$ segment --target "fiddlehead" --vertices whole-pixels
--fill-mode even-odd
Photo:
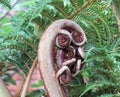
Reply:
[[[76,73],[80,70],[81,66],[81,62],[83,61],[84,57],[84,51],[82,47],[83,45],[86,41],[86,37],[83,30],[82,29],[79,25],[74,22],[70,20],[65,19],[61,19],[54,22],[47,28],[44,34],[41,39],[38,50],[38,60],[40,68],[41,74],[45,87],[47,91],[47,95],[50,97],[56,97],[57,94],[57,97],[68,97],[68,94],[66,93],[64,85],[69,83],[70,82],[72,77],[74,77]]]

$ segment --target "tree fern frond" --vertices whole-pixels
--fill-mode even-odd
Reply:
[[[31,39],[29,36],[25,36],[25,33],[24,35],[20,34],[16,35],[10,35],[8,36],[3,40],[8,41],[8,44],[10,39],[12,43],[13,42],[17,42],[15,41],[22,43],[23,43],[32,48],[33,48],[33,50],[37,51],[34,44],[35,44],[35,40],[34,39],[33,40],[31,36]]]
[[[6,59],[5,60],[5,56],[10,56],[16,53],[16,51],[17,50],[13,50],[5,49],[4,50],[0,50],[0,61],[4,63]],[[18,51],[17,51],[18,54],[20,52]]]
[[[80,26],[83,22],[83,25],[85,25],[87,24],[89,28],[87,28],[91,30],[92,31],[87,32],[89,31],[86,31],[86,36],[87,34],[88,39],[89,42],[94,43],[96,42],[97,45],[98,43],[100,47],[102,43],[102,41],[101,37],[100,32],[96,26],[95,25],[95,24],[90,21],[86,19],[85,18],[86,16],[79,14],[81,15],[77,15],[74,19],[75,21],[79,21],[80,23],[79,22]],[[91,40],[93,41],[89,40],[90,39],[89,36],[94,38],[96,40]],[[92,35],[93,36],[90,35],[91,33]],[[84,23],[85,23],[86,24],[84,24]],[[93,29],[94,30],[92,30],[92,29]],[[89,32],[90,32],[90,33],[89,34]],[[83,18],[83,17],[84,17],[84,18]]]
[[[39,16],[39,17],[34,18],[32,21],[38,25],[39,25],[40,32],[41,30],[43,32],[51,22],[48,18],[43,18]]]
[[[100,1],[98,1],[92,4],[87,8],[83,10],[80,11],[82,12],[75,14],[77,15],[72,18],[76,21],[78,21],[82,23],[83,20],[86,24],[87,24],[95,29],[94,33],[95,31],[97,36],[97,37],[93,34],[91,35],[90,34],[92,33],[86,33],[89,34],[88,36],[95,36],[96,37],[93,38],[97,40],[93,42],[95,42],[99,41],[99,45],[107,45],[104,43],[110,43],[111,39],[111,35],[112,36],[110,32],[110,28],[111,28],[107,22],[108,20],[105,19],[106,16],[104,15],[106,14],[107,16],[108,12],[107,14],[105,13],[103,12],[102,5],[103,5],[107,10],[108,6],[105,2],[105,5],[104,3],[100,3]],[[102,28],[101,30],[97,30],[101,28]],[[88,37],[88,39],[92,39],[90,38]],[[103,31],[104,28],[104,33]]]
[[[48,0],[42,1],[44,0],[39,0],[37,1],[36,1],[35,5],[29,7],[27,11],[26,9],[26,13],[25,11],[23,15],[22,13],[22,17],[21,15],[15,16],[12,18],[12,22],[15,28],[17,28],[17,33],[19,31],[23,31],[28,34],[30,34],[34,32],[34,27],[32,23],[32,20],[36,17],[40,16],[40,12],[47,6],[46,4],[52,0]]]
[[[71,5],[68,4],[66,5],[65,6],[63,1],[56,1],[54,2],[50,2],[49,4],[51,5],[61,13],[59,14],[62,14],[66,19],[72,12],[73,14],[74,10],[71,6]]]
[[[108,85],[114,84],[113,83],[105,81],[106,82],[100,82],[102,81],[98,82],[92,83],[87,86],[86,87],[83,93],[80,93],[82,94],[78,97],[81,97],[86,93],[91,90],[96,91],[97,91],[97,88],[101,88],[105,86],[105,85],[109,86]]]
[[[26,13],[24,15],[25,18],[24,19],[25,22],[28,22],[28,25],[32,20],[32,19],[39,15],[42,10],[44,9],[46,4],[52,0],[48,0],[44,1],[40,0],[41,1],[35,2],[37,3],[36,6],[34,6],[28,9]],[[23,23],[24,25],[24,22]]]
[[[72,86],[67,87],[69,88],[69,91],[70,97],[79,97],[79,95],[80,95],[82,90],[84,90],[85,86],[86,85],[79,85],[81,84],[75,85],[75,84]]]
[[[91,51],[95,50],[95,47],[91,47],[85,54],[85,58],[84,61],[86,61],[87,60],[89,56],[95,54]]]
[[[26,34],[19,34],[17,35],[9,35],[4,39],[5,41],[10,40],[23,41],[31,43],[33,43],[34,40],[30,38],[31,37],[24,35]]]
[[[108,37],[108,41],[110,41],[111,37],[110,28],[107,23],[107,21],[103,20],[105,19],[99,18],[103,23],[105,26],[107,30],[106,29],[106,33]]]
[[[61,14],[54,10],[47,8],[48,9],[44,9],[41,13],[43,17],[44,16],[51,20],[51,21],[55,21],[55,20],[64,18]]]
[[[42,90],[38,90],[28,93],[27,93],[26,97],[41,97],[45,95],[45,91],[41,89]]]
[[[120,94],[103,94],[99,96],[97,97],[120,97]]]
[[[0,55],[0,61],[3,62],[4,66],[10,66],[11,64],[15,66],[16,68],[17,66],[17,69],[21,70],[18,72],[23,71],[26,75],[28,72],[28,68],[24,65],[23,67],[23,64],[29,60],[26,56],[24,58],[23,54],[22,56],[20,51],[13,50],[12,48],[12,50],[8,49],[7,49],[3,49],[5,50],[1,50],[0,53],[1,57]],[[2,68],[3,70],[5,69],[3,68]],[[9,69],[8,67],[7,69]]]
[[[13,58],[9,57],[7,59],[11,62],[16,64],[13,64],[17,66],[16,67],[20,70],[21,70],[26,74],[27,74],[29,70],[28,69],[26,66],[27,65],[22,65],[22,62],[18,63],[20,62],[14,59],[16,58],[11,57]]]
[[[71,79],[73,80],[65,87],[69,90],[70,97],[80,97],[78,96],[87,97],[97,97],[101,96],[112,95],[116,94],[120,92],[120,53],[120,41],[115,18],[110,8],[111,7],[107,5],[106,0],[37,0],[35,4],[31,6],[25,11],[27,12],[22,12],[16,16],[13,17],[11,21],[13,29],[10,34],[5,37],[0,36],[0,66],[9,66],[10,63],[15,66],[19,70],[18,72],[24,71],[23,72],[27,75],[28,71],[32,64],[34,58],[36,57],[37,53],[36,48],[37,50],[39,39],[44,31],[48,26],[51,23],[56,20],[65,18],[73,20],[79,24],[83,29],[84,30],[88,40],[86,44],[85,45],[85,58],[83,62],[85,68],[79,71],[75,78]],[[37,92],[33,92],[32,96],[42,96],[45,94],[41,95],[40,94],[38,90]],[[26,96],[30,97],[32,95],[30,94]]]
[[[21,43],[15,43],[7,44],[9,43],[5,43],[1,45],[0,50],[9,49],[21,50],[25,51],[23,50],[27,50],[27,46]],[[21,45],[22,45],[22,46],[21,47]]]
[[[10,9],[11,8],[10,1],[11,0],[0,0],[0,3],[4,5],[5,6],[6,6]]]
[[[108,10],[110,8],[107,2],[105,1],[96,0],[96,2],[93,2],[95,3],[89,6],[94,6],[98,8],[98,6],[100,10],[106,10],[107,9]],[[90,0],[86,0],[88,1]],[[91,1],[92,1],[93,0],[91,0]]]
[[[107,31],[107,34],[110,42],[111,36],[109,28],[110,29],[108,26],[107,21],[101,16],[102,15],[96,12],[101,12],[101,10],[96,8],[95,10],[94,7],[91,7],[86,11],[90,14],[88,15],[95,16],[94,18],[99,18],[103,23],[106,27]],[[93,6],[93,5],[92,4],[92,6]]]
[[[117,39],[114,44],[113,51],[114,51],[119,47],[120,43],[120,39],[117,38]]]
[[[97,1],[95,0],[91,0],[93,1],[88,2],[84,5],[82,6],[76,11],[68,17],[66,18],[70,19],[74,18],[77,14],[81,13],[81,11],[82,11],[88,7],[95,2]]]
[[[104,85],[101,83],[97,84],[95,83],[91,83],[93,84],[89,84],[89,86],[87,86],[83,93],[80,93],[82,94],[78,97],[82,97],[84,94],[92,89],[94,89],[96,87],[102,87]]]
[[[84,4],[84,0],[70,0],[71,4],[72,4],[76,11]]]

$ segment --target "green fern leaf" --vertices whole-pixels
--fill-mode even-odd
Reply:
[[[89,27],[92,27],[90,29],[94,28],[92,29],[96,30],[92,32],[94,33],[85,33],[89,36],[91,35],[89,34],[94,34],[91,36],[93,36],[95,40],[96,38],[96,41],[91,41],[91,42],[95,42],[93,43],[97,42],[98,45],[98,42],[97,41],[99,41],[99,46],[101,46],[101,41],[102,41],[100,33],[98,29],[94,24],[95,23],[93,23],[88,20],[84,18],[81,18],[86,16],[82,15],[79,15],[75,17],[76,22],[77,21],[80,21],[81,23],[85,23],[89,25]],[[87,38],[91,39],[89,37]],[[88,41],[89,41],[89,40],[88,39]]]
[[[98,87],[102,87],[101,88],[105,86],[103,85],[110,85],[112,83],[108,82],[101,82],[97,83],[92,83],[87,86],[86,87],[84,91],[79,97],[81,97],[86,93],[91,90],[93,90]]]
[[[11,9],[10,0],[0,0],[0,3],[4,5],[5,6],[6,6],[10,9]]]
[[[48,9],[44,9],[41,13],[41,15],[46,17],[50,20],[53,21],[64,18],[60,13],[54,10],[47,8]]]
[[[120,97],[120,94],[104,94],[100,96],[97,97]]]
[[[75,11],[74,10],[71,6],[72,5],[66,4],[65,6],[64,2],[59,0],[59,1],[50,2],[49,4],[51,5],[56,9],[66,18],[71,14]]]
[[[32,21],[38,25],[39,25],[40,32],[41,30],[43,32],[48,26],[51,22],[48,18],[43,18],[39,16],[39,17],[34,18]]]
[[[74,6],[75,10],[77,10],[86,2],[83,0],[70,0],[71,4]]]

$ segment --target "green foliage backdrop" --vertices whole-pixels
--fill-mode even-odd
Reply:
[[[78,73],[77,77],[73,79],[71,83],[67,85],[67,87],[69,91],[70,97],[119,97],[120,87],[120,43],[119,34],[116,22],[116,20],[107,1],[103,0],[44,0],[46,1],[41,0],[37,0],[34,5],[30,6],[29,7],[26,11],[22,11],[18,13],[18,15],[12,17],[12,18],[9,22],[11,23],[10,27],[11,29],[7,35],[1,34],[0,37],[0,66],[3,66],[7,68],[6,70],[1,69],[3,75],[8,68],[10,64],[14,65],[17,70],[21,71],[21,70],[26,74],[27,74],[29,69],[31,66],[34,59],[37,54],[37,49],[40,37],[49,24],[58,19],[62,19],[65,18],[73,20],[79,24],[84,30],[87,37],[87,42],[85,45],[85,59],[83,63],[87,66]],[[8,0],[4,0],[7,2],[0,2],[4,4],[4,5],[9,6]],[[83,79],[88,81],[85,83]],[[0,25],[1,27],[1,23],[0,21]],[[31,94],[34,94],[35,96],[34,92]]]

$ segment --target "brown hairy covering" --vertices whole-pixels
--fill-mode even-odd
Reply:
[[[47,96],[50,97],[69,97],[68,93],[65,87],[65,84],[68,84],[71,80],[71,79],[77,72],[80,69],[81,61],[79,63],[78,60],[83,60],[78,53],[79,53],[78,50],[79,47],[82,48],[82,46],[86,41],[86,37],[81,27],[73,21],[65,19],[61,19],[54,22],[47,28],[42,37],[38,48],[38,62],[41,73],[42,78],[45,88],[47,92]]]

